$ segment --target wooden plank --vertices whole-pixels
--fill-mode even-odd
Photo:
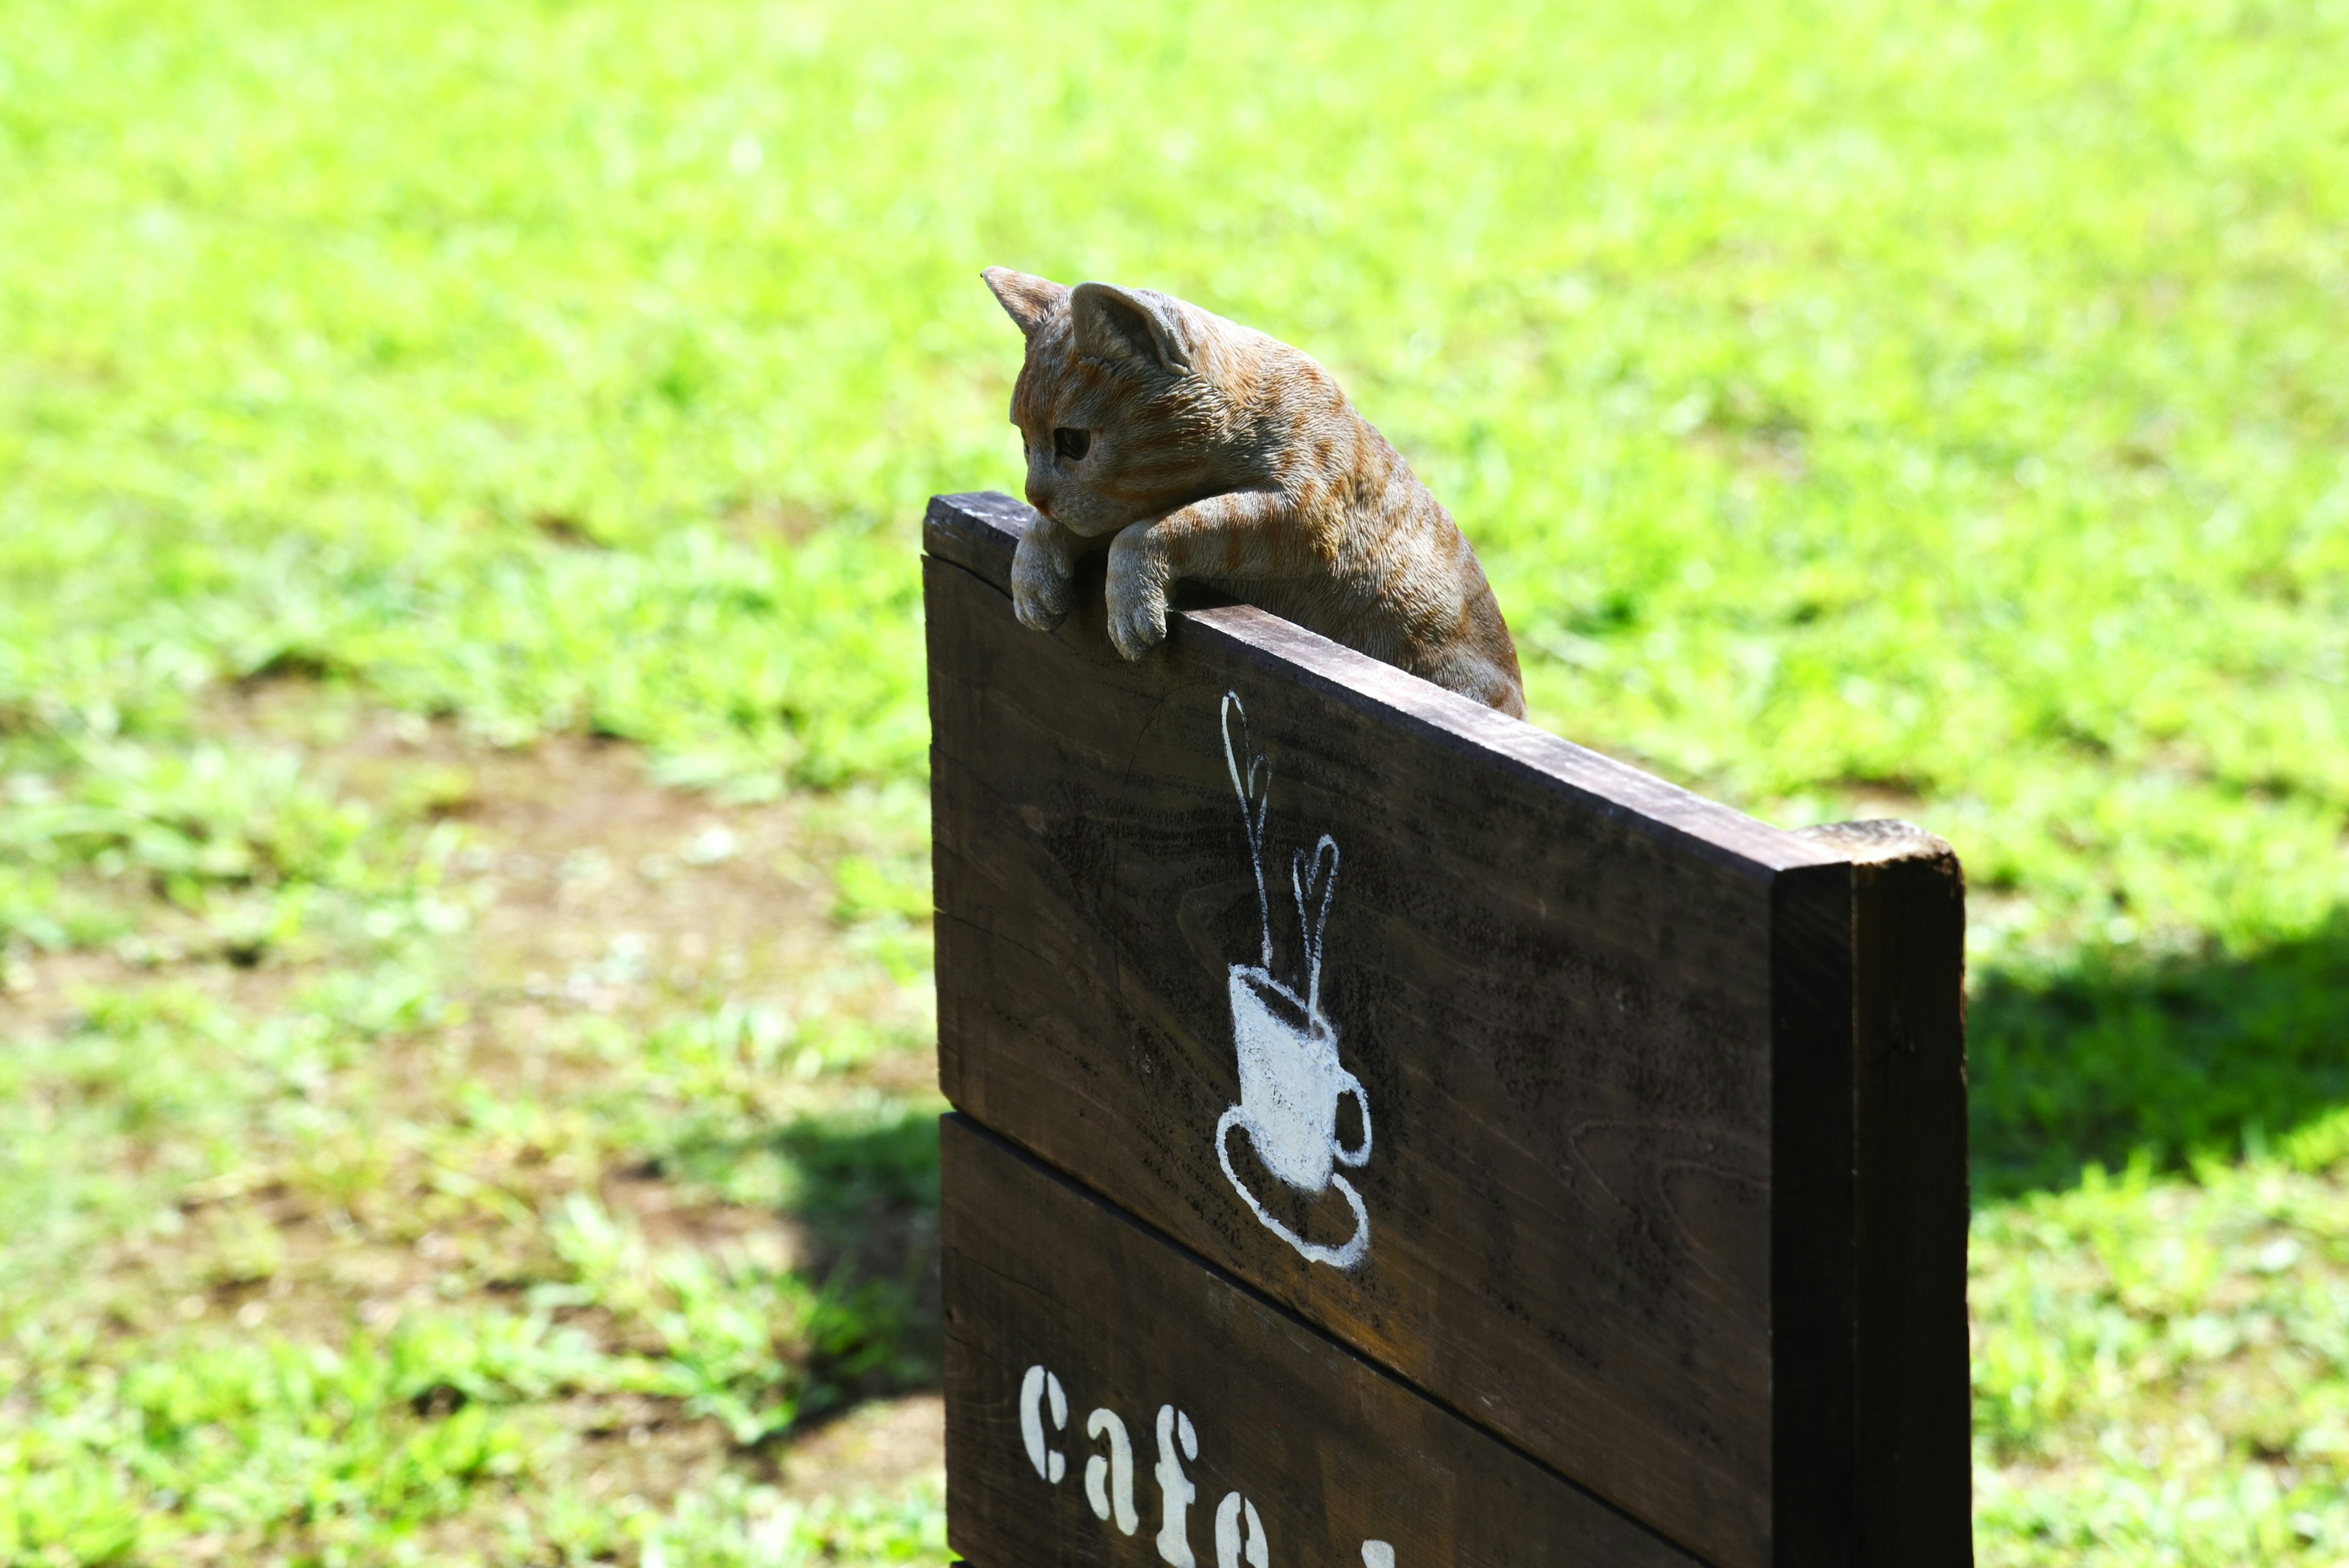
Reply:
[[[1393,1564],[1414,1568],[1552,1564],[1690,1568],[1698,1561],[1355,1355],[1204,1262],[957,1116],[944,1123],[944,1264],[947,1287],[949,1532],[953,1549],[978,1562],[1031,1564]],[[1131,1454],[1129,1508],[1122,1509],[1111,1466],[1113,1439],[1093,1411],[1113,1413]],[[1088,1478],[1097,1469],[1103,1512],[1099,1518]],[[1188,1421],[1196,1448],[1182,1448],[1182,1421]],[[1250,1509],[1261,1551],[1249,1552]],[[1238,1527],[1220,1535],[1219,1514]]]
[[[1008,594],[1012,556],[1019,535],[1032,512],[1022,504],[999,493],[971,493],[933,497],[926,514],[924,537],[926,554],[960,566]]]
[[[1969,1541],[1971,1514],[1970,1397],[1965,1298],[1968,1217],[1963,975],[1964,884],[1958,860],[1947,843],[1908,824],[1868,821],[1805,830],[1801,836],[1852,857],[1857,945],[1856,1192],[1857,1450],[1861,1459],[1859,1559],[1869,1563],[1964,1562],[1953,1545]]]
[[[1860,1459],[1856,1449],[1855,1280],[1852,1105],[1854,1035],[1850,868],[1840,866],[1799,868],[1775,879],[1767,939],[1771,961],[1769,1042],[1763,1047],[1771,1082],[1770,1187],[1771,1284],[1768,1314],[1773,1368],[1771,1530],[1766,1560],[1778,1564],[1848,1563],[1855,1560],[1854,1503]]]
[[[1906,1387],[1935,1413],[1959,1400],[1956,1487],[1963,1489],[1962,1175],[1936,1163],[1861,1162],[1855,1108],[1865,1099],[1897,1127],[1908,1103],[1862,1082],[1864,967],[1895,950],[1857,937],[1861,893],[1851,846],[1779,832],[1238,605],[1185,611],[1160,653],[1129,665],[1108,649],[1094,597],[1049,638],[1018,628],[1002,592],[1020,508],[942,497],[926,520],[942,1079],[953,1103],[1456,1409],[1722,1565],[1966,1561],[1964,1532],[1910,1532],[1908,1557],[1875,1555],[1860,1503],[1889,1461],[1863,1449],[1899,1402],[1870,1401],[1885,1364],[1925,1367]],[[1325,1042],[1361,1089],[1338,1096],[1340,1068],[1308,1072],[1342,1146],[1360,1147],[1366,1102],[1375,1137],[1361,1167],[1257,1158],[1292,1144],[1242,1085],[1240,1055],[1282,1039]],[[1326,836],[1339,847],[1317,984],[1311,987],[1289,871]],[[1944,1289],[1950,1215],[1957,1216],[1958,1308],[1911,1312],[1870,1285],[1885,1248],[1914,1244],[1918,1292]],[[1939,1413],[1907,1448],[1918,1496],[1951,1494]],[[1233,774],[1263,757],[1264,855],[1253,858]],[[1928,940],[1898,950],[1942,968],[1902,994],[1927,1006],[1958,961]],[[1868,1179],[1926,1183],[1897,1202],[1857,1189]],[[1903,1244],[1889,1220],[1927,1215],[1933,1240]],[[1295,1002],[1241,972],[1285,976]]]
[[[1175,624],[1222,629],[1236,640],[1274,656],[1264,667],[1341,701],[1351,701],[1417,739],[1581,798],[1595,810],[1654,831],[1684,835],[1691,847],[1714,846],[1723,857],[1775,867],[1830,863],[1842,857],[1673,784],[1483,706],[1259,610],[1186,591]],[[958,566],[1008,599],[1010,565],[1019,533],[1031,509],[999,493],[933,496],[925,521],[925,550],[932,558]],[[1054,637],[1086,659],[1095,677],[1133,668],[1116,659],[1100,630],[1101,563],[1096,559],[1086,573],[1094,597]],[[934,722],[939,691],[933,688]]]

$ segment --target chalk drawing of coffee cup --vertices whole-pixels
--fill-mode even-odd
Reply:
[[[1241,1096],[1220,1117],[1214,1136],[1219,1164],[1230,1184],[1263,1224],[1309,1261],[1350,1270],[1367,1254],[1371,1229],[1361,1195],[1334,1167],[1360,1168],[1370,1158],[1372,1133],[1370,1104],[1361,1081],[1340,1063],[1335,1027],[1319,1008],[1324,935],[1340,856],[1334,839],[1323,835],[1309,854],[1300,849],[1292,858],[1290,879],[1305,959],[1302,992],[1275,976],[1263,848],[1270,771],[1268,760],[1249,751],[1244,711],[1235,692],[1226,694],[1223,708],[1223,737],[1229,773],[1240,801],[1257,886],[1260,934],[1259,962],[1230,965],[1227,982]],[[1336,1188],[1354,1214],[1354,1232],[1346,1242],[1334,1247],[1306,1240],[1278,1220],[1238,1176],[1231,1160],[1230,1139],[1235,1128],[1246,1134],[1261,1165],[1286,1187],[1312,1197]],[[1351,1096],[1361,1120],[1359,1144],[1349,1146],[1338,1132],[1338,1106]]]

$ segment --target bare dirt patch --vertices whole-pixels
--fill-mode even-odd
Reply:
[[[465,908],[467,922],[429,958],[439,1022],[384,1034],[361,1064],[370,1104],[343,1147],[305,1158],[344,1172],[312,1180],[274,1155],[178,1193],[173,1222],[147,1227],[108,1250],[109,1331],[123,1337],[210,1330],[332,1344],[357,1325],[384,1334],[405,1314],[467,1297],[520,1305],[532,1282],[555,1272],[547,1219],[566,1194],[585,1191],[652,1252],[755,1253],[822,1282],[905,1275],[907,1259],[935,1247],[934,1214],[889,1198],[862,1198],[813,1223],[770,1207],[728,1201],[658,1162],[627,1158],[592,1122],[599,1059],[574,1047],[587,1029],[626,1041],[726,1006],[843,1013],[893,1041],[922,1037],[927,992],[876,963],[854,920],[841,918],[832,866],[843,854],[904,854],[902,826],[867,835],[851,802],[795,797],[737,805],[660,786],[633,747],[570,736],[505,750],[317,684],[282,680],[224,692],[206,711],[205,733],[241,746],[297,749],[307,773],[408,827],[447,821],[460,838],[440,894]],[[662,1501],[730,1467],[805,1497],[900,1487],[942,1465],[942,1409],[935,1394],[893,1390],[890,1376],[842,1386],[866,1404],[818,1401],[812,1426],[740,1449],[719,1421],[688,1417],[675,1401],[630,1396],[555,1399],[546,1413],[576,1438],[560,1471],[592,1495]],[[137,943],[29,956],[0,1003],[0,1035],[24,1044],[75,1027],[78,995],[166,980],[212,997],[241,1017],[264,1015],[347,960],[333,952],[240,962],[160,898],[142,909]],[[823,1074],[825,1090],[852,1097],[935,1093],[935,1055],[899,1044]],[[616,1351],[646,1351],[596,1308],[558,1314]],[[936,1340],[936,1267],[926,1265],[912,1301],[914,1341]]]
[[[804,1436],[783,1451],[779,1467],[779,1480],[786,1490],[799,1495],[851,1494],[860,1490],[889,1489],[941,1470],[945,1463],[943,1397],[934,1392],[869,1402]]]

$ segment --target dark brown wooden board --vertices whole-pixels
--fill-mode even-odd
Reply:
[[[1234,1492],[1242,1563],[1252,1505],[1268,1563],[1289,1568],[1361,1568],[1365,1542],[1384,1542],[1397,1568],[1695,1568],[1695,1559],[1361,1359],[1215,1269],[961,1117],[947,1117],[942,1140],[948,1397],[949,1542],[974,1562],[1062,1568],[1162,1563],[1166,1489],[1157,1480],[1159,1410],[1189,1419],[1197,1450],[1174,1454],[1186,1501],[1167,1551],[1217,1568],[1217,1513]],[[1114,1412],[1130,1445],[1133,1532],[1122,1530],[1106,1436],[1088,1433],[1096,1408]],[[1097,1518],[1087,1487],[1092,1457],[1099,1455],[1110,1519]],[[1030,1383],[1030,1367],[1043,1367],[1063,1395],[1056,1412],[1045,1378]],[[1024,1423],[1031,1418],[1045,1468],[1036,1468]]]
[[[1024,507],[999,496],[934,501],[926,530],[942,1083],[957,1107],[1472,1420],[1722,1568],[1857,1563],[1935,1568],[1968,1561],[1961,890],[1947,848],[1912,830],[1865,844],[1778,831],[1239,605],[1184,610],[1161,650],[1127,664],[1102,635],[1099,585],[1050,636],[1019,628],[1004,590]],[[1301,926],[1289,896],[1290,853],[1329,836],[1340,851],[1319,963],[1319,1010],[1373,1116],[1368,1162],[1349,1170],[1370,1243],[1350,1267],[1305,1259],[1269,1223],[1330,1246],[1360,1223],[1333,1186],[1309,1200],[1268,1174],[1251,1137],[1220,1125],[1241,1101],[1235,969],[1259,959],[1265,920],[1224,742],[1226,697],[1245,710],[1243,751],[1269,764],[1264,858],[1277,972],[1306,991]],[[1361,1138],[1350,1096],[1335,1129],[1346,1144]]]
[[[1968,1432],[1971,1415],[1964,1280],[1968,1212],[1963,987],[1964,888],[1957,859],[1940,841],[1902,824],[1866,822],[1805,829],[1801,836],[1853,857],[1860,1053],[1855,1086],[1858,1292],[1856,1303],[1858,1450],[1872,1463],[1861,1496],[1860,1541],[1876,1545],[1873,1562],[1929,1561],[1932,1544],[1971,1516],[1970,1470],[1951,1458],[1951,1444]]]

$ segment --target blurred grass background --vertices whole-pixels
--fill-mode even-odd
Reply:
[[[1518,634],[1537,722],[1783,823],[1900,814],[1950,836],[1971,872],[1979,1551],[1984,1563],[2339,1563],[2349,1545],[2349,4],[2189,0],[1608,6],[865,5],[0,0],[0,1563],[866,1563],[944,1555],[930,1472],[805,1459],[866,1411],[933,1411],[926,902],[916,521],[929,492],[1019,484],[1005,406],[1019,343],[975,276],[982,264],[1163,286],[1322,358],[1463,522]]]

